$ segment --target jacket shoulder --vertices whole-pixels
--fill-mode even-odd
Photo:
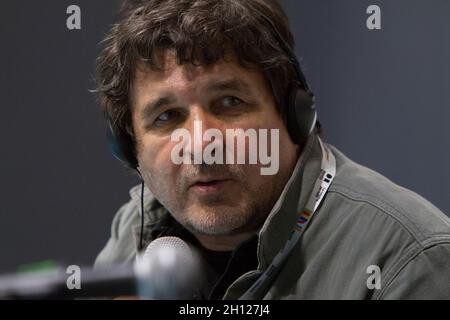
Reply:
[[[110,237],[107,243],[95,260],[95,267],[120,263],[128,262],[134,258],[137,252],[137,247],[140,229],[141,215],[141,184],[131,188],[129,192],[130,197],[129,201],[122,205],[116,213],[115,213],[111,227],[111,232]],[[164,213],[162,206],[156,199],[150,191],[145,186],[144,191],[144,219],[146,225],[151,225],[159,221]]]
[[[299,258],[290,260],[276,285],[270,293],[272,297],[279,296],[298,299],[374,299],[448,298],[450,294],[448,284],[450,277],[450,220],[441,211],[419,195],[396,184],[380,174],[352,161],[336,149],[330,146],[336,158],[337,166],[336,176],[317,213],[303,234],[303,239],[296,252]],[[369,268],[378,267],[381,281],[381,291],[368,288]],[[293,277],[297,277],[293,288]]]
[[[435,206],[418,194],[412,191],[398,185],[382,175],[368,168],[358,164],[348,158],[336,148],[332,147],[333,153],[335,154],[337,163],[337,170],[335,179],[330,187],[330,192],[336,193],[360,206],[364,206],[366,210],[386,219],[395,220],[401,228],[407,230],[414,239],[423,246],[431,245],[442,240],[445,242],[450,241],[450,219],[441,211]],[[360,212],[366,212],[364,209]]]

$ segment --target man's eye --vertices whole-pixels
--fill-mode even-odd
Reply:
[[[155,122],[160,124],[166,122],[173,120],[175,117],[179,115],[179,112],[175,110],[168,110],[159,115]]]
[[[234,107],[240,105],[243,101],[240,99],[236,97],[230,96],[226,96],[228,97],[224,97],[221,102],[223,107],[227,108]]]

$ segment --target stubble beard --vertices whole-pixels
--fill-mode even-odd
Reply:
[[[208,236],[230,236],[259,230],[263,224],[280,195],[289,176],[280,171],[278,175],[273,177],[272,190],[268,190],[267,185],[258,186],[252,191],[246,183],[247,177],[240,166],[227,166],[226,172],[241,184],[241,188],[245,191],[239,199],[227,199],[221,194],[205,198],[196,198],[185,183],[187,177],[193,177],[205,171],[211,172],[224,169],[208,165],[207,167],[190,167],[172,190],[164,183],[165,179],[155,179],[158,175],[157,173],[145,175],[147,184],[152,192],[162,205],[168,210],[175,220],[182,225],[193,234]],[[193,204],[188,205],[189,201]]]

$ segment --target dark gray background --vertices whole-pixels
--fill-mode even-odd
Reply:
[[[46,259],[53,259],[72,264],[90,264],[108,238],[111,220],[118,207],[128,199],[128,189],[137,182],[110,155],[105,142],[105,126],[93,96],[88,90],[94,88],[93,75],[95,58],[100,50],[99,43],[112,23],[117,1],[105,0],[56,1],[52,0],[27,1],[3,0],[0,6],[0,91],[1,115],[0,138],[1,151],[0,184],[0,272],[9,271],[21,264]],[[423,195],[446,213],[450,213],[450,194],[448,184],[450,177],[450,109],[450,0],[406,0],[388,1],[342,0],[338,1],[284,0],[284,4],[290,17],[297,40],[297,49],[310,84],[315,93],[327,141],[335,145],[355,160],[382,173],[394,181]],[[82,31],[69,31],[66,27],[66,8],[73,3],[82,8]],[[366,8],[372,4],[380,5],[382,12],[382,30],[370,31],[366,28]]]

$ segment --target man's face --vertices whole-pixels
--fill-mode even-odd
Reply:
[[[155,196],[171,213],[175,219],[195,234],[208,235],[233,235],[245,232],[256,231],[263,223],[279,196],[291,174],[298,156],[298,150],[291,140],[275,105],[271,91],[261,73],[241,67],[234,59],[219,62],[211,66],[177,65],[174,53],[168,50],[162,53],[164,64],[164,71],[138,71],[132,90],[132,120],[137,143],[137,156],[141,173],[147,186]],[[248,153],[245,164],[179,164],[175,164],[172,157],[172,150],[181,143],[170,138],[175,129],[187,129],[194,140],[195,136],[195,121],[201,121],[202,132],[212,128],[220,130],[225,138],[227,129],[254,129],[258,132],[262,129],[279,129],[279,169],[276,175],[261,175],[261,163],[248,164]],[[204,149],[210,142],[197,140],[191,142],[200,143]],[[250,152],[246,143],[246,152]],[[270,133],[267,142],[270,144]]]

